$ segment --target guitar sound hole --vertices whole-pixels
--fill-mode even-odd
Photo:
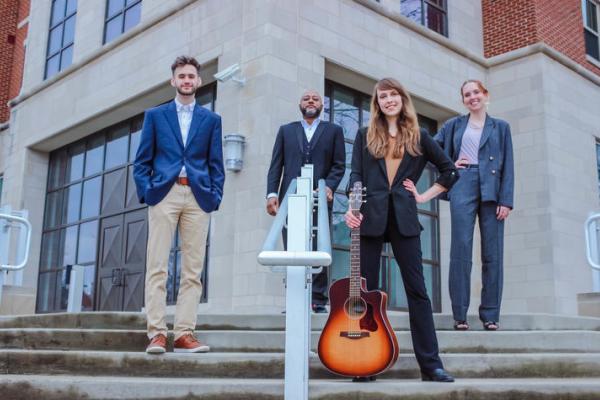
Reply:
[[[367,308],[366,304],[362,298],[348,298],[345,303],[344,308],[346,313],[350,319],[357,320],[361,319],[365,315]]]

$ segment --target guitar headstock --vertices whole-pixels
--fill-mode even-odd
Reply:
[[[358,181],[354,183],[349,195],[349,207],[353,214],[358,214],[361,206],[363,202],[363,192],[367,189],[362,187],[362,182]]]

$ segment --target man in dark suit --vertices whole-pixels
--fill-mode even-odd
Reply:
[[[199,75],[200,65],[193,57],[181,56],[173,62],[171,84],[177,92],[174,101],[146,111],[142,131],[141,138],[134,165],[134,175],[139,201],[148,204],[149,226],[145,296],[148,335],[150,343],[145,351],[149,353],[160,354],[166,352],[167,328],[165,319],[166,305],[166,287],[169,253],[175,230],[179,226],[183,262],[174,325],[174,351],[192,353],[209,351],[209,347],[196,339],[194,332],[198,305],[202,290],[200,278],[204,263],[206,243],[211,212],[218,208],[223,195],[224,173],[221,138],[221,120],[219,116],[197,105],[195,101],[195,93],[201,82]]]
[[[345,167],[345,151],[343,131],[340,126],[318,119],[323,107],[321,95],[316,90],[308,90],[301,96],[299,108],[304,119],[281,126],[277,134],[268,175],[267,190],[267,212],[271,215],[275,215],[291,181],[299,176],[303,165],[311,163],[314,167],[313,171],[314,189],[318,184],[318,180],[325,179],[330,220],[334,193],[343,178]],[[326,313],[328,282],[327,269],[325,269],[314,277],[312,287],[312,308],[315,313]],[[286,248],[286,236],[284,231],[284,245]],[[313,247],[317,244],[314,240]],[[314,220],[316,222],[316,214]]]

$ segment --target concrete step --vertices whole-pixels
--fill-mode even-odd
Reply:
[[[600,331],[499,331],[495,332],[479,331],[458,332],[454,331],[438,331],[438,340],[441,353],[517,353],[540,352],[600,352]],[[0,349],[35,349],[80,350],[136,351],[144,349],[147,344],[146,332],[142,330],[39,329],[34,327],[23,329],[0,329]],[[229,331],[207,330],[197,332],[199,338],[210,345],[213,351],[226,352],[284,352],[284,331]],[[401,352],[412,352],[410,332],[404,331],[396,331]],[[312,332],[312,349],[316,348],[320,332]]]
[[[47,375],[0,375],[0,390],[3,394],[3,399],[43,398],[47,400],[104,399],[162,399],[243,400],[262,399],[267,400],[283,399],[284,388],[283,381],[278,379],[235,379],[96,377],[81,376],[75,377],[67,377]],[[309,397],[313,400],[358,400],[425,399],[448,400],[453,399],[488,400],[492,398],[496,400],[573,400],[597,400],[600,396],[600,380],[583,378],[577,379],[465,379],[449,384],[433,383],[410,380],[381,379],[375,382],[361,383],[353,383],[348,380],[311,380],[309,387]]]
[[[0,317],[0,328],[53,328],[74,329],[78,328],[89,329],[145,329],[146,325],[145,313],[115,312],[85,312],[83,313],[63,313]],[[547,314],[508,314],[502,316],[501,325],[502,330],[589,330],[600,331],[600,318],[567,316]],[[262,314],[258,315],[240,314],[219,314],[217,315],[199,315],[197,329],[202,330],[285,330],[285,314]],[[404,312],[389,311],[389,319],[395,330],[409,330],[408,314]],[[438,330],[453,330],[453,321],[450,314],[434,314],[435,325]],[[322,330],[327,318],[327,314],[312,314],[312,326],[314,330]],[[482,325],[477,316],[470,315],[469,320],[472,330],[483,330]],[[166,321],[171,325],[173,320],[173,316],[169,316]]]
[[[282,353],[230,353],[182,354],[169,353],[159,356],[146,354],[142,352],[74,351],[39,350],[0,350],[0,370],[7,374],[42,374],[73,375],[163,377],[243,378],[247,379],[266,378],[284,378],[284,357]],[[562,353],[476,354],[444,354],[443,361],[446,369],[456,377],[473,378],[497,378],[600,377],[600,354]],[[419,378],[417,362],[412,354],[401,354],[396,364],[381,377],[386,378]],[[316,379],[331,379],[337,377],[323,367],[317,355],[313,353],[310,359],[310,377]]]

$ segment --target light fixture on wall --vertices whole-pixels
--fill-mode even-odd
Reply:
[[[243,166],[243,152],[246,141],[244,135],[238,134],[229,134],[224,136],[224,140],[225,166],[228,171],[232,171],[237,172],[241,171]]]
[[[216,79],[220,82],[225,82],[231,80],[243,86],[246,80],[241,74],[241,69],[240,64],[236,63],[213,75],[215,79]]]

